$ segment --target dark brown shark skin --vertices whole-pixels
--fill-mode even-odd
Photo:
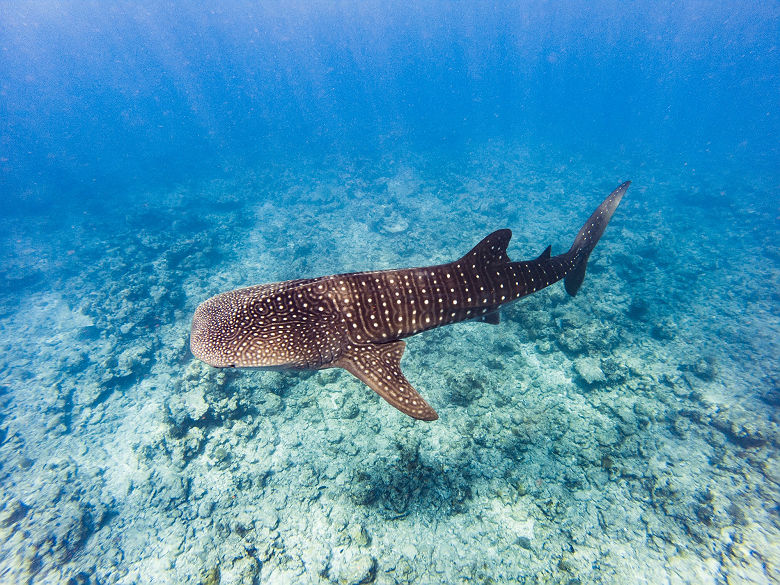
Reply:
[[[499,230],[486,237],[465,256],[451,263],[427,267],[352,273],[248,287],[224,293],[208,299],[196,309],[191,332],[191,350],[194,355],[214,367],[248,367],[298,369],[344,368],[360,379],[396,408],[414,418],[429,421],[438,419],[438,415],[409,383],[401,371],[400,362],[405,346],[403,338],[437,327],[471,319],[498,323],[498,308],[566,278],[566,289],[573,297],[582,283],[588,258],[629,185],[628,181],[613,191],[589,218],[566,253],[551,257],[549,248],[537,259],[513,263],[505,253],[511,237],[511,230]]]

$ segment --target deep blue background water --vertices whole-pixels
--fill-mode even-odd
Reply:
[[[423,4],[376,2],[223,2],[207,10],[198,2],[45,2],[1,1],[0,18],[0,186],[14,206],[90,196],[169,184],[218,173],[228,164],[334,152],[370,156],[392,149],[443,151],[453,156],[468,145],[495,137],[524,140],[530,145],[552,144],[564,151],[621,155],[639,161],[650,156],[682,164],[733,165],[736,172],[775,174],[780,162],[777,137],[780,130],[780,4],[712,2],[428,2]]]

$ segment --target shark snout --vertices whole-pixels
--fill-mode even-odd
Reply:
[[[235,365],[224,351],[224,339],[225,323],[222,324],[219,297],[212,297],[198,306],[193,316],[190,339],[190,350],[195,357],[214,367],[230,367]]]

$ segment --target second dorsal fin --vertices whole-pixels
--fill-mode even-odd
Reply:
[[[550,259],[551,255],[551,246],[552,245],[548,246],[536,260],[538,261],[541,260],[545,260]]]

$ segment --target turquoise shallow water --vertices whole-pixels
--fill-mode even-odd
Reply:
[[[674,5],[676,20],[647,8],[595,4],[591,13],[537,4],[461,7],[436,3],[407,12],[379,6],[258,8],[236,2],[209,13],[183,2],[177,13],[158,5],[117,5],[111,10],[1,3],[0,179],[6,203],[0,215],[0,583],[132,584],[685,583],[780,583],[779,287],[776,10],[741,11],[705,4]],[[494,229],[512,228],[509,257],[519,261],[566,250],[586,218],[612,189],[627,178],[633,183],[592,256],[584,285],[574,299],[558,283],[501,310],[501,324],[462,323],[410,337],[402,363],[405,374],[441,417],[431,424],[412,421],[344,371],[288,372],[213,369],[188,351],[194,307],[213,294],[253,284],[355,271],[431,265],[455,260]]]

